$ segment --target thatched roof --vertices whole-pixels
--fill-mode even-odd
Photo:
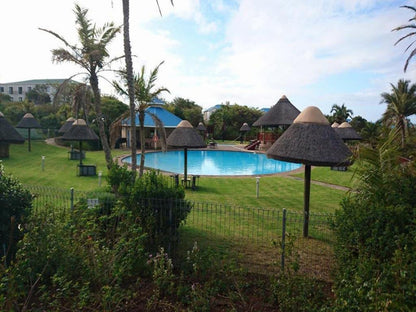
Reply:
[[[333,128],[338,128],[339,127],[339,123],[335,122],[330,126]]]
[[[240,131],[249,131],[250,129],[249,125],[247,123],[243,123],[243,124],[240,129]]]
[[[38,122],[31,113],[26,113],[19,122],[16,127],[17,128],[41,128],[40,124]]]
[[[58,131],[58,133],[64,133],[68,131],[72,125],[75,120],[75,118],[71,117],[66,120],[66,121],[61,127]]]
[[[253,126],[271,126],[288,125],[292,124],[294,119],[299,115],[300,111],[289,101],[284,94],[275,105],[267,112],[256,121],[253,124]]]
[[[199,148],[206,147],[206,144],[198,133],[187,120],[182,120],[169,136],[167,139],[167,145],[174,147],[186,147]]]
[[[339,136],[345,141],[352,140],[361,140],[362,138],[348,122],[343,122],[339,127],[334,129]]]
[[[100,139],[98,137],[92,129],[88,127],[84,119],[76,119],[78,120],[74,121],[70,129],[67,132],[66,131],[62,137],[63,140],[72,141],[96,141]]]
[[[206,129],[205,125],[201,122],[199,122],[198,126],[196,128],[197,130],[202,131],[206,131]]]
[[[268,158],[317,166],[326,166],[345,165],[349,164],[348,158],[351,156],[351,152],[341,139],[335,132],[320,110],[316,107],[311,106],[306,108],[294,121],[293,123],[283,134],[270,148],[266,153]]]
[[[3,113],[0,112],[0,143],[15,144],[23,144],[25,140],[16,130],[5,118],[3,114]]]

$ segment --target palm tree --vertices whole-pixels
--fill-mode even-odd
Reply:
[[[135,117],[134,78],[133,71],[134,73],[132,59],[130,38],[129,25],[129,0],[122,0],[123,8],[123,34],[124,48],[126,68],[126,74],[125,76],[127,84],[127,94],[129,99],[130,115],[131,125],[132,129],[136,129]],[[136,173],[137,158],[136,133],[134,130],[131,135],[130,145],[131,147],[131,159],[132,171]],[[156,0],[160,15],[162,15],[162,13],[158,0]],[[173,5],[173,0],[171,0],[171,4]]]
[[[382,119],[385,124],[389,127],[394,126],[400,131],[401,135],[401,146],[404,147],[406,138],[407,128],[407,117],[416,114],[416,84],[410,84],[409,80],[399,79],[397,86],[391,85],[392,89],[391,93],[382,93],[381,96],[382,98],[381,103],[386,103],[387,107]]]
[[[156,89],[155,82],[156,82],[159,68],[164,62],[162,62],[151,71],[150,71],[148,79],[146,81],[145,72],[145,66],[142,66],[140,73],[134,76],[134,99],[135,97],[136,110],[139,114],[140,139],[141,151],[140,164],[139,177],[143,176],[145,156],[145,141],[144,124],[145,112],[154,98],[158,97],[163,92],[169,92],[168,88],[161,87]],[[128,96],[127,85],[126,71],[121,71],[120,73],[125,87],[120,86],[117,82],[113,82],[114,87],[121,95]],[[163,125],[157,117],[151,114],[154,121],[158,128],[163,128]],[[164,144],[164,131],[162,131],[161,143]],[[135,132],[135,128],[132,127],[132,132]],[[136,119],[134,114],[132,119]]]
[[[398,31],[406,29],[410,29],[410,32],[402,37],[398,40],[396,41],[395,45],[396,45],[402,41],[415,35],[416,33],[416,23],[415,25],[416,17],[416,8],[411,6],[403,5],[405,6],[401,6],[401,8],[406,8],[412,10],[415,15],[410,19],[407,21],[411,23],[410,24],[404,25],[402,25],[393,29],[392,31]],[[410,54],[405,63],[404,70],[405,73],[406,71],[410,61],[416,54],[416,48],[413,48],[410,53]],[[405,50],[406,53],[412,46],[413,46],[416,41],[416,40],[412,40]]]
[[[52,50],[53,57],[53,61],[58,62],[71,62],[76,64],[85,70],[94,95],[94,102],[96,117],[98,124],[100,139],[105,155],[107,166],[109,168],[112,162],[111,151],[105,130],[101,107],[101,100],[98,77],[99,73],[107,67],[112,62],[120,58],[118,57],[106,62],[109,55],[107,47],[121,29],[112,23],[107,23],[101,28],[96,27],[87,17],[88,10],[82,8],[78,5],[75,5],[76,24],[80,46],[71,44],[60,35],[50,30],[40,28],[40,30],[50,33],[57,38],[64,44],[66,48],[61,48]]]
[[[127,85],[127,90],[129,101],[130,115],[131,125],[132,129],[136,129],[135,112],[134,84],[133,66],[132,59],[130,38],[129,25],[129,0],[122,0],[123,8],[123,34],[124,48],[126,68],[126,73],[125,77]],[[137,159],[136,132],[137,131],[132,131],[130,140],[131,154],[131,159],[132,171],[136,174]],[[133,179],[136,177],[133,175]]]
[[[334,104],[331,109],[330,113],[334,114],[332,115],[335,121],[340,124],[341,123],[345,121],[350,117],[353,115],[353,111],[349,109],[343,104],[340,106],[336,104]]]

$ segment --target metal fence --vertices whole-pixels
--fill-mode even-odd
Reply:
[[[237,251],[243,260],[250,268],[261,267],[266,263],[279,269],[283,266],[295,268],[315,277],[323,279],[330,279],[329,274],[333,261],[333,236],[330,225],[333,215],[312,213],[309,217],[309,236],[305,239],[302,234],[304,217],[302,212],[286,210],[279,210],[230,206],[216,203],[191,202],[185,201],[192,209],[179,230],[180,241],[183,245],[190,246],[195,242],[209,247]],[[81,199],[91,207],[98,204],[104,204],[103,200],[111,200],[113,194],[107,193],[86,192],[48,187],[27,185],[26,187],[34,195],[33,206],[33,212],[38,214],[48,211],[54,214],[63,216],[68,215],[72,209]],[[151,201],[154,206],[161,210],[168,206],[165,201],[161,201],[157,199],[146,199]],[[173,205],[178,209],[186,206],[184,201],[174,201]],[[166,212],[172,219],[176,217],[170,213]],[[175,224],[175,220],[171,220],[171,224]]]

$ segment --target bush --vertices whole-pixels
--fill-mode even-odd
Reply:
[[[146,246],[149,251],[157,251],[159,247],[164,247],[169,252],[172,248],[172,244],[175,244],[178,238],[177,230],[181,224],[186,218],[191,209],[191,204],[185,201],[184,202],[185,194],[183,187],[173,187],[167,177],[153,170],[145,173],[142,177],[136,179],[134,184],[132,184],[132,173],[125,167],[120,167],[114,164],[110,170],[108,181],[112,188],[118,195],[123,207],[132,213],[133,216],[147,235],[147,241]]]
[[[0,161],[0,245],[0,254],[6,257],[6,262],[8,265],[15,255],[17,242],[22,238],[25,219],[31,207],[32,196],[29,191],[25,190],[19,182],[11,176],[5,174],[4,167]]]
[[[416,254],[416,193],[416,169],[414,163],[403,167],[397,163],[397,154],[385,145],[376,151],[372,151],[368,157],[361,159],[360,170],[358,174],[361,182],[357,190],[342,202],[342,209],[336,213],[334,228],[337,237],[336,252],[339,269],[336,276],[335,290],[337,299],[335,310],[340,311],[408,311],[416,309],[416,265],[414,261]]]
[[[107,230],[110,234],[106,235],[101,227],[103,215],[100,206],[89,210],[84,204],[79,204],[74,209],[73,213],[69,216],[46,213],[31,217],[29,225],[29,232],[20,243],[15,262],[3,275],[0,285],[0,310],[6,310],[11,306],[32,310],[67,310],[76,311],[83,310],[98,311],[121,310],[132,300],[140,277],[150,276],[150,269],[146,262],[147,256],[144,250],[144,240],[145,236],[141,228],[121,209],[114,208],[112,213],[103,217],[111,221],[117,220],[113,227],[108,226]]]

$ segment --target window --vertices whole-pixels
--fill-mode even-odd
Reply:
[[[4,92],[4,87],[0,87],[0,92],[4,93],[2,92]]]
[[[19,101],[22,102],[23,100],[23,98],[21,97],[19,97]]]
[[[29,92],[33,89],[32,88],[30,85],[27,89],[28,93]]]
[[[23,88],[22,87],[18,87],[18,94],[22,94],[23,92]]]
[[[13,87],[9,87],[9,94],[13,94]]]

